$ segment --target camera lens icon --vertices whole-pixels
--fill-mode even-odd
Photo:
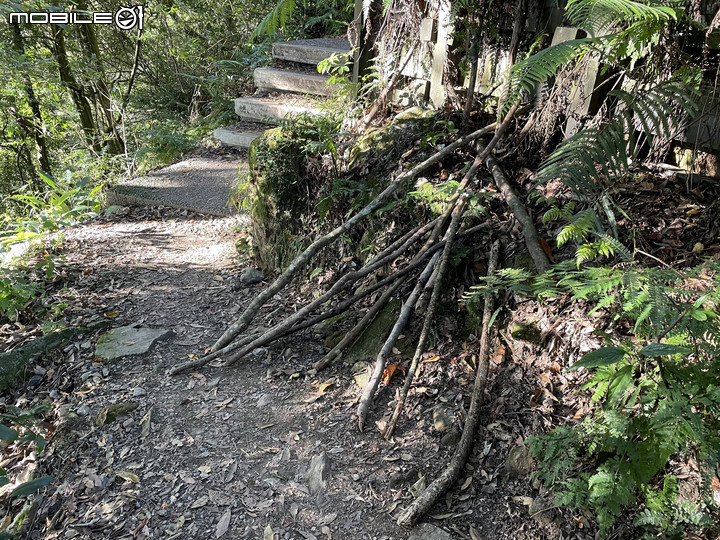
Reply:
[[[115,14],[115,23],[118,28],[122,30],[130,30],[137,26],[141,31],[143,27],[143,6],[135,6],[133,7],[121,7]]]

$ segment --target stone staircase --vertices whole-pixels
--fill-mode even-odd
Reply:
[[[329,76],[317,74],[317,64],[334,53],[339,54],[348,52],[351,48],[347,40],[332,38],[323,38],[286,42],[273,43],[272,52],[274,66],[254,69],[254,83],[257,89],[256,95],[248,97],[240,97],[235,100],[235,111],[241,121],[230,127],[216,129],[213,136],[222,143],[240,149],[247,149],[253,140],[260,136],[267,126],[276,124],[288,114],[303,112],[315,114],[320,111],[319,105],[322,99],[333,95],[337,89],[327,83]]]
[[[215,130],[214,135],[222,144],[245,150],[269,125],[273,125],[290,113],[307,112],[312,114],[319,112],[319,103],[334,92],[334,88],[326,84],[328,77],[317,73],[317,64],[334,53],[346,53],[351,47],[346,40],[326,38],[275,43],[272,50],[275,65],[256,69],[253,75],[257,93],[249,97],[240,97],[235,100],[235,110],[240,120],[232,126]],[[235,182],[238,169],[247,166],[246,159],[234,153],[217,156],[191,156],[182,161],[138,177],[131,178],[109,187],[106,192],[108,205],[169,206],[208,214],[223,215],[237,214],[238,210],[229,203],[230,191]]]

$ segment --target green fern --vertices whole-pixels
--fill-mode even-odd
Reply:
[[[264,35],[272,37],[281,29],[285,27],[287,23],[291,18],[295,8],[297,0],[278,0],[278,2],[274,7],[263,19],[258,25],[251,35],[250,39],[251,41],[260,36]]]
[[[502,287],[519,292],[526,291],[538,296],[563,295],[596,303],[595,309],[605,309],[609,316],[635,322],[636,335],[620,344],[602,348],[586,355],[569,369],[586,368],[592,373],[582,389],[591,391],[596,410],[578,425],[561,427],[530,440],[530,453],[540,461],[538,476],[556,492],[556,503],[570,507],[592,509],[603,536],[609,533],[618,517],[629,508],[634,510],[638,537],[676,536],[679,532],[703,534],[705,528],[712,525],[715,507],[701,500],[678,501],[677,479],[665,472],[671,459],[702,459],[704,469],[714,471],[720,456],[720,325],[717,309],[720,304],[720,264],[710,261],[684,272],[653,268],[617,268],[601,267],[573,270],[565,262],[538,276],[531,276],[525,271],[499,271],[487,287],[494,292],[500,292]],[[468,299],[489,290],[484,285],[471,290]],[[707,482],[700,488],[707,491]]]
[[[555,76],[559,69],[580,56],[593,44],[598,42],[598,38],[583,38],[562,42],[544,49],[518,62],[512,67],[508,83],[507,98],[498,115],[502,118],[513,106],[519,103],[525,94],[534,95],[537,85]]]
[[[575,206],[575,202],[571,202],[561,208],[557,207],[550,208],[543,216],[542,219],[542,224],[547,224],[548,222],[563,219],[569,221],[571,220]]]
[[[688,115],[692,115],[698,110],[694,100],[698,91],[681,81],[671,80],[635,96],[623,91],[610,92],[623,104],[620,116],[602,128],[590,128],[579,132],[562,143],[541,166],[536,175],[537,184],[541,184],[556,179],[583,196],[591,195],[597,198],[605,188],[628,174],[630,166],[636,159],[638,149],[632,134],[636,121],[648,135],[672,133]]]
[[[661,23],[666,24],[671,20],[677,20],[683,11],[682,2],[665,0],[647,1],[619,0],[569,0],[566,9],[566,18],[571,25],[579,27],[593,35],[598,35],[628,24],[644,24]]]

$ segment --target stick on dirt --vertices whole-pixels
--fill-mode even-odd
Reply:
[[[435,503],[457,480],[461,471],[465,464],[472,448],[474,438],[480,418],[480,411],[484,389],[487,379],[490,345],[489,331],[493,308],[492,297],[488,294],[485,299],[478,365],[471,403],[459,445],[449,464],[437,479],[431,483],[421,495],[402,512],[397,521],[398,525],[409,526],[413,524],[432,507]],[[497,266],[499,255],[500,244],[497,240],[492,246],[488,265],[488,275],[493,275]]]
[[[537,271],[541,273],[549,269],[550,265],[547,257],[540,244],[538,234],[533,222],[525,207],[509,183],[504,173],[492,155],[488,153],[485,159],[485,163],[492,174],[496,184],[500,189],[506,202],[516,218],[522,226],[526,245],[531,256],[535,264]]]

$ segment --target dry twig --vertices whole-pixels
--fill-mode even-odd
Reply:
[[[425,491],[402,512],[397,521],[398,525],[409,526],[413,524],[432,507],[439,497],[447,491],[456,481],[469,455],[480,418],[480,408],[488,370],[490,346],[490,322],[493,310],[493,304],[491,296],[486,294],[483,315],[483,322],[477,371],[470,408],[464,427],[461,440],[453,457],[446,468],[437,479],[427,487]],[[495,241],[491,249],[488,267],[488,275],[493,275],[497,266],[499,255],[500,241]]]

